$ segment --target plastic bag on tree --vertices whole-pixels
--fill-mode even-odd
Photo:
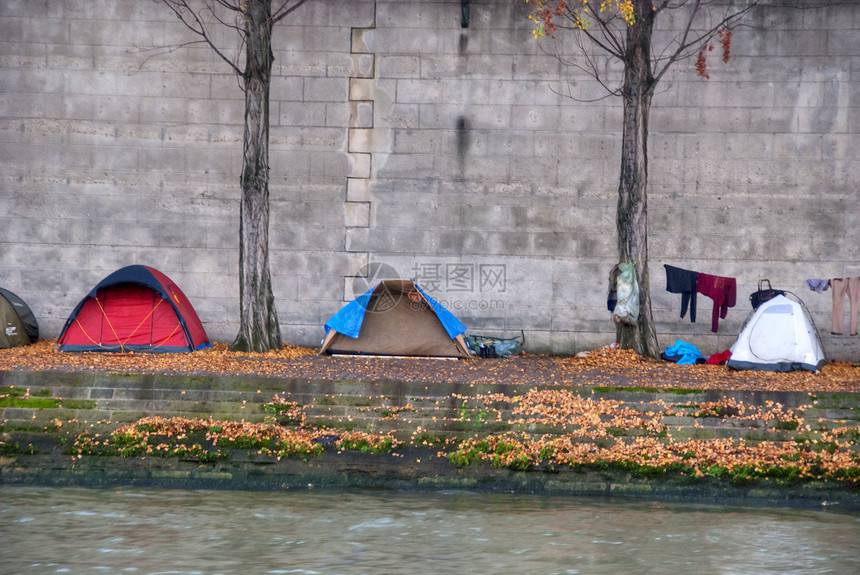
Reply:
[[[631,262],[622,262],[617,265],[618,271],[615,284],[617,300],[615,307],[612,313],[612,320],[616,323],[620,323],[634,325],[638,323],[639,307],[639,289],[634,266]]]

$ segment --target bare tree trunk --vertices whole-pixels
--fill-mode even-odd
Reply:
[[[240,211],[240,330],[230,350],[262,352],[283,347],[272,289],[268,255],[269,206],[269,94],[273,56],[271,49],[272,18],[270,0],[248,0],[243,3],[245,36],[246,64],[244,74],[245,96],[245,124]]]
[[[618,253],[619,261],[629,261],[634,264],[640,291],[639,321],[636,325],[618,324],[617,337],[621,349],[631,349],[641,355],[655,357],[659,356],[659,352],[650,301],[650,283],[648,270],[647,221],[647,152],[648,122],[655,81],[651,67],[650,49],[653,24],[653,10],[651,0],[635,0],[636,10],[636,22],[627,28],[627,50],[622,97],[624,104],[621,171],[617,215]]]

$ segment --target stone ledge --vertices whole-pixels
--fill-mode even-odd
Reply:
[[[411,447],[396,455],[371,455],[352,452],[328,453],[305,460],[257,461],[253,452],[237,452],[226,462],[202,463],[180,459],[100,457],[70,458],[60,454],[0,457],[0,484],[19,485],[104,487],[139,486],[178,489],[231,489],[277,491],[314,488],[367,488],[439,490],[460,489],[478,490],[487,492],[606,497],[679,502],[700,502],[756,506],[774,506],[820,508],[824,506],[847,510],[860,509],[860,491],[824,482],[809,482],[794,486],[768,486],[762,482],[748,486],[733,486],[707,478],[701,479],[672,476],[657,480],[636,478],[622,472],[558,470],[514,471],[482,465],[459,468],[437,455],[432,448]]]

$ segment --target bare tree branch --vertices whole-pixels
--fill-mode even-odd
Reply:
[[[717,34],[720,30],[736,28],[742,19],[762,3],[758,0],[751,2],[745,7],[734,12],[726,12],[723,18],[704,31],[698,33],[691,39],[689,38],[696,16],[703,4],[708,4],[700,0],[696,0],[692,13],[687,21],[687,25],[682,35],[678,40],[677,49],[665,61],[660,69],[655,71],[655,78],[658,82],[665,74],[669,67],[677,61],[691,57],[700,47],[709,43]],[[664,5],[669,4],[668,0]]]
[[[204,42],[239,76],[244,76],[244,72],[235,62],[225,55],[213,41],[206,25],[198,12],[192,9],[188,4],[186,0],[154,0],[164,4],[170,9],[189,30],[201,37]],[[219,23],[225,24],[217,15],[211,4],[203,3],[206,8]],[[225,0],[216,0],[220,5],[234,9],[238,9],[236,6],[228,5]],[[236,28],[236,25],[227,25],[231,27]]]
[[[290,1],[288,0],[283,3],[281,7],[274,11],[272,18],[273,23],[277,23],[302,5],[308,1],[306,0],[297,0],[292,6],[288,6]]]
[[[182,48],[198,44],[205,44],[205,40],[196,40],[169,46],[139,47],[136,43],[128,52],[132,54],[146,55],[139,62],[137,67],[140,71],[151,59],[174,52]]]
[[[740,5],[730,0],[655,0],[653,9],[655,20],[661,13],[670,11],[683,16],[681,29],[662,49],[653,51],[650,58],[655,85],[664,77],[670,67],[678,61],[694,57],[702,46],[707,45],[721,30],[737,28],[748,14],[763,5],[777,5],[812,3],[824,0],[749,0]],[[598,49],[605,58],[626,62],[628,57],[627,50],[627,23],[614,12],[603,13],[596,11],[589,13],[590,25],[586,24],[575,10],[574,3],[569,3],[566,9],[567,25],[557,24],[557,29],[571,31],[576,39],[579,58],[584,59],[584,63],[555,54],[563,64],[583,71],[591,76],[610,94],[620,94],[620,89],[612,87],[604,76],[596,54],[588,49],[588,45]],[[707,15],[723,9],[722,16],[706,24],[701,21],[706,7],[710,8]]]
[[[237,12],[237,13],[241,13],[241,7],[227,0],[215,0],[217,3],[226,9]]]
[[[655,70],[655,82],[659,82],[671,65],[681,58],[690,45],[687,40],[691,31],[693,23],[701,5],[701,1],[696,1],[693,7],[691,15],[687,20],[686,25],[683,32],[678,40],[678,47],[665,61],[661,68]],[[663,2],[661,10],[669,8],[669,0]],[[655,60],[655,65],[658,63]]]
[[[624,53],[625,49],[624,35],[626,34],[626,22],[619,26],[620,19],[613,14],[610,18],[604,19],[598,16],[596,19],[600,27],[603,36],[606,40],[605,44],[610,45],[609,49],[603,48],[609,53],[615,57],[622,57]],[[586,29],[586,35],[594,41],[593,37]]]

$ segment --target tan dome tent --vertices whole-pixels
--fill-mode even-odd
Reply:
[[[14,347],[29,345],[38,339],[39,330],[37,322],[31,310],[22,299],[10,291],[0,288],[0,325],[2,329],[0,333],[0,348],[4,349]]]
[[[466,327],[452,314],[429,296],[410,280],[384,280],[367,292],[346,305],[325,324],[326,335],[319,354],[371,355],[464,358],[470,356],[463,337]]]

